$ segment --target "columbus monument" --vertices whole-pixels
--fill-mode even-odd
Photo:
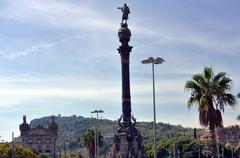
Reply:
[[[136,128],[135,126],[136,122],[136,120],[131,114],[131,104],[130,87],[129,64],[129,59],[130,53],[133,47],[128,44],[130,40],[131,34],[131,32],[127,25],[128,15],[130,12],[129,8],[126,3],[123,5],[125,6],[117,8],[123,12],[121,26],[118,32],[119,42],[120,40],[121,45],[117,50],[121,57],[122,82],[122,115],[118,120],[119,127],[114,136],[114,140],[113,145],[110,152],[109,153],[108,157],[111,158],[147,158],[147,156],[144,150],[143,143],[143,139],[140,133]]]

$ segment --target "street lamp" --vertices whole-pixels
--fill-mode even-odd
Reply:
[[[70,129],[68,136],[69,137],[68,142],[69,140],[69,146],[68,144],[69,147],[69,151],[71,157],[72,154],[72,143],[71,145],[72,141],[72,138],[71,140],[72,136],[72,130]]]
[[[224,158],[224,147],[222,145],[222,157]]]
[[[173,158],[176,158],[176,153],[175,142],[173,145]]]
[[[98,113],[102,113],[105,111],[101,110],[95,110],[90,113],[96,113],[97,115],[97,119],[95,123],[94,123],[95,137],[95,158],[98,158],[98,135],[97,130],[96,123],[98,119]]]
[[[155,59],[152,57],[147,58],[149,59],[142,60],[142,62],[140,63],[145,64],[152,64],[152,71],[153,87],[153,105],[154,121],[153,127],[154,139],[154,158],[157,158],[156,149],[156,119],[155,104],[155,82],[154,69],[154,65],[157,64],[161,64],[165,61],[162,58],[158,57]]]
[[[180,158],[180,150],[178,148],[177,153],[178,151],[178,158]]]
[[[66,153],[66,149],[65,138],[64,141],[64,145],[63,143],[64,147],[64,158],[67,158]]]
[[[14,142],[15,144],[14,139],[14,132],[12,132],[12,147],[13,149],[12,154],[12,158],[15,158],[15,146]]]
[[[206,158],[208,158],[208,146],[206,144],[206,153],[205,151]]]

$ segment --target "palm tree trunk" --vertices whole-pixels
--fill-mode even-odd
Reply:
[[[210,123],[209,129],[210,129],[211,144],[211,150],[212,156],[213,158],[217,158],[217,147],[216,138],[215,125],[214,127],[213,123]]]
[[[93,153],[89,153],[89,157],[88,155],[89,158],[94,158],[94,154]]]

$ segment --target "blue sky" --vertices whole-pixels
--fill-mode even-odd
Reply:
[[[132,108],[134,116],[140,121],[152,121],[152,90],[151,69],[150,65],[142,65],[139,61],[150,56],[165,58],[165,63],[156,67],[156,95],[157,121],[175,124],[180,124],[186,127],[199,127],[197,111],[195,107],[189,111],[186,107],[186,103],[189,93],[184,90],[185,81],[190,79],[193,74],[201,72],[204,66],[212,66],[215,72],[226,71],[233,80],[233,93],[235,94],[240,91],[240,66],[239,62],[240,54],[240,25],[239,18],[240,12],[239,8],[240,4],[238,0],[227,1],[221,0],[202,1],[190,0],[181,1],[177,0],[137,0],[117,1],[107,0],[103,1],[89,0],[36,0],[32,1],[26,0],[17,0],[13,1],[4,0],[0,2],[0,118],[1,122],[0,133],[4,140],[9,140],[12,131],[19,135],[18,125],[22,122],[22,115],[27,115],[28,122],[34,118],[53,114],[72,115],[79,115],[91,118],[90,110],[102,108],[105,112],[102,117],[113,120],[119,118],[121,111],[121,80],[120,57],[116,50],[119,45],[117,33],[121,19],[121,13],[117,8],[127,2],[130,8],[129,27],[132,31],[131,44],[133,48],[130,59]],[[236,118],[240,112],[239,107],[233,110],[227,107],[224,116],[224,125],[239,124]]]

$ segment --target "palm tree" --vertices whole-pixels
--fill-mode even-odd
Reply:
[[[94,158],[95,152],[95,135],[93,130],[92,129],[88,129],[82,136],[82,140],[83,144],[87,149],[88,150],[89,158]],[[99,131],[98,133],[98,141],[99,147],[102,147],[104,144],[103,137],[100,133]]]
[[[204,127],[209,127],[211,139],[212,140],[211,151],[214,158],[218,157],[217,156],[216,133],[215,135],[216,129],[223,126],[222,116],[221,112],[224,112],[224,108],[228,105],[232,107],[236,104],[236,100],[234,96],[230,92],[232,79],[228,78],[226,72],[220,72],[215,76],[211,67],[205,67],[203,73],[194,75],[191,80],[187,81],[186,80],[185,89],[191,92],[191,96],[188,101],[188,108],[191,108],[195,103],[198,107],[199,115],[199,120],[200,124]]]

